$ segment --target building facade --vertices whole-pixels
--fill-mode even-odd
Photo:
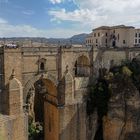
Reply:
[[[134,46],[139,47],[140,47],[140,29],[135,29],[135,35],[134,42]]]
[[[135,28],[131,26],[120,25],[118,26],[103,26],[93,29],[92,31],[86,39],[86,45],[88,46],[105,47],[132,47],[137,44],[138,44],[140,40],[139,39],[139,29],[135,29]]]

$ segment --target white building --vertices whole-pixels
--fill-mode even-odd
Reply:
[[[136,47],[140,47],[140,29],[135,29],[135,35],[134,40],[134,44]]]
[[[86,39],[86,44],[87,46],[106,47],[128,47],[139,46],[140,44],[140,29],[135,29],[135,27],[131,26],[120,25],[118,26],[110,26],[112,27],[107,26],[103,26],[93,29],[92,31]]]

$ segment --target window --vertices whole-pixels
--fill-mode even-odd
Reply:
[[[127,43],[125,42],[127,41],[123,40],[123,44]]]
[[[137,37],[137,33],[135,33],[135,37]]]
[[[100,33],[98,33],[98,38],[100,35]]]
[[[96,37],[96,33],[94,33],[94,37]]]
[[[112,45],[114,47],[116,47],[116,42],[117,41],[113,40]]]
[[[75,75],[77,75],[77,60],[75,63]]]
[[[96,43],[98,43],[98,39],[96,39]]]
[[[137,44],[137,39],[135,39],[135,44]]]
[[[139,40],[139,45],[140,43],[140,38]]]
[[[139,32],[139,36],[140,38],[140,34]]]
[[[119,33],[118,35],[118,41],[119,39]]]
[[[41,62],[40,66],[40,70],[45,70],[45,66],[43,62]]]
[[[115,30],[113,32],[115,35]]]
[[[106,38],[108,36],[107,32],[106,34]]]
[[[41,71],[41,73],[45,71],[46,69],[46,59],[44,58],[40,58],[38,61],[38,69],[40,73]]]
[[[106,45],[107,43],[107,38],[106,40]]]

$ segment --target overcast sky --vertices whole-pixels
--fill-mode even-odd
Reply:
[[[34,37],[69,37],[75,34],[84,33],[90,33],[93,28],[103,25],[117,25],[122,24],[134,26],[138,28],[140,27],[140,0],[0,0],[0,37],[16,37],[20,36],[21,37],[25,36]]]

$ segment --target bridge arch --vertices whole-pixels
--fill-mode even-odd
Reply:
[[[34,83],[40,79],[40,78],[47,79],[53,82],[56,87],[58,83],[57,82],[56,78],[52,75],[49,73],[46,74],[39,74],[34,76],[29,80],[28,81],[25,85],[24,88],[23,92],[24,94],[24,103],[26,101],[27,95],[30,89],[33,88],[34,88]]]
[[[78,57],[75,61],[75,76],[78,77],[88,77],[90,74],[90,62],[89,58],[85,55],[82,55]]]
[[[25,90],[29,89],[27,93],[26,100],[28,116],[29,116],[29,123],[35,122],[36,123],[40,123],[38,124],[42,125],[43,129],[45,132],[45,133],[42,132],[40,136],[40,137],[44,139],[44,134],[52,133],[52,131],[50,131],[50,127],[53,127],[53,130],[55,130],[54,126],[52,126],[52,113],[53,113],[57,112],[57,108],[52,107],[55,106],[47,101],[46,102],[46,97],[48,97],[52,99],[56,99],[57,97],[57,87],[56,83],[55,83],[51,80],[50,80],[48,76],[43,76],[42,74],[39,78],[39,76],[37,76],[30,80],[29,84],[28,82],[28,88]],[[50,109],[54,108],[53,110]]]

